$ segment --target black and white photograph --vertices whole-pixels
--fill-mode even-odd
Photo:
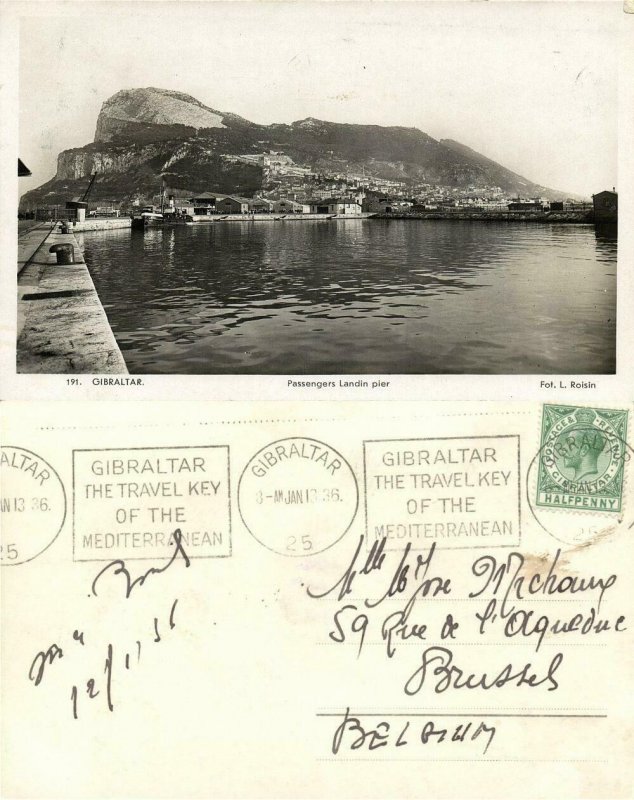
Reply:
[[[621,2],[585,2],[127,3],[75,4],[68,13],[28,14],[20,19],[19,52],[18,271],[16,373],[106,373],[140,375],[610,375],[617,372],[618,63]]]

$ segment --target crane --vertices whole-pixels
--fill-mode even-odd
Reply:
[[[70,219],[75,221],[77,220],[84,221],[87,207],[87,198],[92,188],[98,172],[95,171],[91,178],[88,186],[82,197],[71,200],[66,202],[66,210],[69,212],[68,215]]]
[[[88,186],[85,192],[81,198],[80,202],[86,202],[89,194],[91,191],[95,180],[98,173],[94,171],[91,178]]]

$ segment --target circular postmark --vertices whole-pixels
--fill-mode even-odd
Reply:
[[[0,543],[0,562],[3,566],[25,563],[37,557],[49,547],[62,529],[66,514],[66,496],[60,477],[51,465],[38,455],[24,448],[9,445],[0,447],[1,532]]]
[[[324,551],[341,539],[350,527],[358,510],[359,496],[357,481],[352,469],[344,457],[332,447],[320,441],[305,437],[290,437],[273,442],[260,450],[250,459],[241,476],[238,488],[238,499],[240,515],[249,532],[265,547],[282,555],[298,557],[313,555]]]
[[[526,486],[528,503],[533,517],[544,530],[566,544],[585,545],[621,527],[626,521],[626,466],[633,460],[634,452],[625,439],[627,412],[601,409],[560,407],[546,407],[540,449],[529,464]],[[629,518],[633,513],[629,507]]]

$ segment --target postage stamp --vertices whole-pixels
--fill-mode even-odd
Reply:
[[[630,457],[626,442],[628,411],[622,410],[544,404],[543,409],[536,497],[536,505],[553,508],[619,513],[622,509],[625,466]]]
[[[228,445],[130,448],[73,451],[73,553],[75,561],[108,560],[114,558],[168,558],[174,549],[173,532],[180,529],[184,548],[190,557],[218,557],[231,555],[231,525]]]

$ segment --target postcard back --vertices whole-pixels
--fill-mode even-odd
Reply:
[[[13,797],[126,797],[417,797],[629,797],[631,792],[631,538],[633,527],[631,407],[512,404],[257,404],[130,404],[123,415],[117,404],[27,405],[3,405],[2,456],[2,655],[3,795]]]

